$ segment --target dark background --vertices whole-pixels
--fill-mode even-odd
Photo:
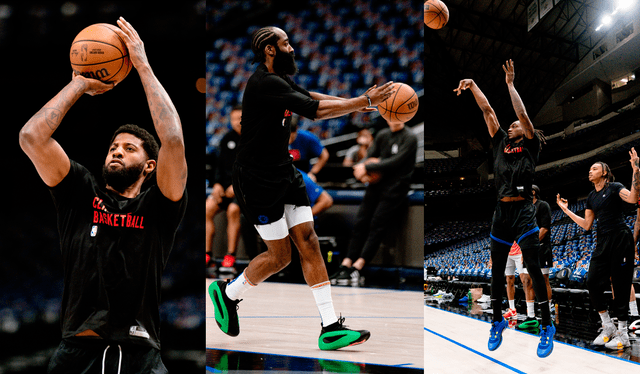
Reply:
[[[204,94],[195,89],[197,78],[204,78],[204,38],[205,34],[204,1],[187,1],[163,3],[122,1],[77,3],[73,14],[64,15],[74,8],[69,2],[51,1],[38,3],[24,2],[0,5],[0,103],[1,141],[5,161],[2,166],[2,194],[6,202],[0,224],[0,355],[0,372],[43,372],[50,355],[60,340],[58,313],[62,287],[62,271],[54,206],[48,190],[28,158],[19,147],[18,135],[22,125],[70,81],[72,72],[69,61],[69,49],[76,34],[88,25],[103,22],[115,24],[121,14],[137,30],[143,41],[152,69],[174,102],[182,121],[189,169],[188,190],[189,204],[164,275],[161,334],[165,364],[172,372],[200,372],[204,367],[204,300],[202,296],[204,231],[202,220],[204,213],[204,181],[203,134]],[[148,129],[155,135],[144,91],[136,70],[132,69],[127,78],[111,91],[94,97],[85,94],[73,106],[54,135],[69,156],[99,175],[113,131],[122,124],[132,123]]]

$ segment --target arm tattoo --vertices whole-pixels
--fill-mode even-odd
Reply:
[[[636,169],[633,175],[632,188],[635,189],[636,193],[640,192],[640,170]]]

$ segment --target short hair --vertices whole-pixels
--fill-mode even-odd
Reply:
[[[115,139],[115,137],[121,133],[127,133],[133,135],[142,140],[142,144],[145,151],[149,159],[157,161],[159,149],[159,146],[152,134],[150,134],[147,130],[136,125],[130,124],[126,124],[119,127],[114,133],[109,144],[112,144]]]
[[[238,105],[234,105],[231,109],[231,112],[238,110],[242,111],[242,105],[240,104],[236,104]]]
[[[266,56],[264,52],[264,46],[271,44],[276,46],[279,38],[275,32],[275,27],[271,26],[267,26],[259,29],[253,33],[251,38],[252,42],[251,44],[251,48],[254,54],[253,58],[252,63],[261,63],[266,61]]]

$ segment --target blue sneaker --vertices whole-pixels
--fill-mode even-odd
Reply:
[[[492,322],[491,324],[490,337],[488,343],[488,347],[489,351],[493,351],[497,349],[501,345],[502,339],[502,333],[504,329],[508,327],[508,321],[503,318],[500,322]]]
[[[543,358],[549,356],[553,350],[553,338],[556,331],[555,327],[552,322],[551,325],[542,326],[540,330],[540,342],[537,349],[537,356]]]

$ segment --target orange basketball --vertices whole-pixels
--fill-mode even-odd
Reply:
[[[108,83],[118,83],[124,79],[131,70],[132,66],[126,46],[125,42],[114,31],[117,27],[113,25],[104,23],[99,23],[87,27],[78,34],[73,41],[70,51],[70,60],[73,71],[86,77],[96,79]]]
[[[429,28],[436,29],[440,29],[445,26],[449,19],[449,10],[443,2],[439,0],[427,0],[424,4],[424,22]]]
[[[388,99],[378,105],[378,111],[382,117],[391,122],[407,122],[415,115],[418,109],[419,103],[418,97],[413,89],[405,83],[393,83],[393,88],[395,91]]]

